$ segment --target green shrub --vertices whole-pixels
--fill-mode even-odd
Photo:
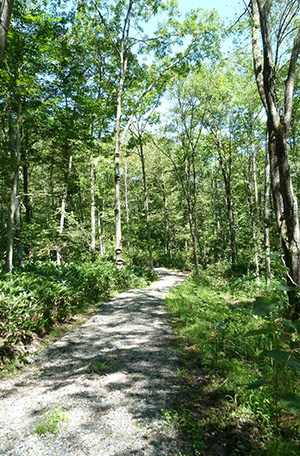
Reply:
[[[133,287],[144,287],[155,278],[155,273],[140,267],[127,264],[122,270],[118,270],[114,263],[106,258],[100,258],[94,262],[74,263],[67,263],[59,267],[55,263],[47,262],[35,262],[27,265],[24,272],[16,271],[12,274],[1,274],[0,279],[0,337],[4,342],[5,347],[14,345],[20,342],[25,342],[32,338],[34,334],[42,335],[48,331],[56,321],[60,322],[84,309],[89,303],[96,302],[102,297],[109,296],[109,293],[115,290],[123,290]]]

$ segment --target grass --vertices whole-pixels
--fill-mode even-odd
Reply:
[[[270,340],[268,335],[260,334],[253,337],[244,337],[248,332],[262,328],[265,324],[264,319],[253,317],[253,304],[254,296],[261,292],[254,283],[241,277],[234,282],[221,271],[211,270],[202,273],[201,280],[190,276],[184,284],[170,291],[166,300],[168,308],[171,312],[171,322],[177,336],[176,343],[181,365],[178,373],[182,382],[181,402],[176,410],[168,412],[182,437],[186,442],[188,450],[185,456],[191,455],[216,456],[220,454],[231,456],[293,455],[300,454],[299,418],[282,409],[279,410],[277,424],[274,395],[274,367],[271,360],[263,357],[263,350],[270,350]],[[280,364],[279,370],[280,387],[299,391],[299,377],[296,371]],[[247,387],[252,382],[265,377],[271,379],[270,384],[253,390]],[[291,344],[283,331],[281,341],[283,349]]]
[[[47,411],[43,417],[36,423],[34,428],[34,432],[41,436],[48,434],[55,434],[59,432],[61,428],[61,423],[67,420],[67,416],[65,412],[60,405],[55,407]]]

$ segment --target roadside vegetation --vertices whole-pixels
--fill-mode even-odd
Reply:
[[[0,278],[0,354],[3,363],[13,357],[26,353],[26,348],[37,338],[42,338],[52,330],[56,325],[68,321],[75,315],[85,312],[89,306],[98,304],[112,296],[113,293],[131,288],[147,286],[156,276],[155,272],[138,266],[128,265],[120,271],[109,258],[102,258],[94,262],[86,261],[80,264],[69,262],[59,267],[53,262],[37,262],[27,264],[23,271],[16,270],[10,274],[1,273]]]
[[[167,298],[167,305],[172,314],[172,322],[177,338],[177,347],[182,366],[178,373],[182,380],[182,400],[177,410],[168,411],[169,419],[178,426],[180,433],[191,445],[191,455],[221,455],[298,455],[300,450],[299,427],[300,392],[299,377],[299,338],[300,324],[289,320],[287,313],[286,287],[279,278],[269,287],[258,287],[254,279],[235,273],[233,280],[231,266],[219,265],[202,271],[200,277],[190,276],[184,284],[171,291]]]

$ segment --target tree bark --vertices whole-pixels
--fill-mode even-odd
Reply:
[[[7,36],[9,29],[10,22],[14,3],[14,0],[4,0],[1,2],[0,17],[0,63],[2,60],[6,43]]]
[[[64,189],[62,197],[61,206],[60,226],[59,227],[59,238],[61,239],[64,229],[65,220],[66,214],[66,205],[68,193],[68,187],[69,179],[72,171],[73,157],[72,151],[69,156],[68,164],[68,168],[67,172],[66,181],[64,185]],[[57,264],[59,267],[62,263],[61,252],[61,248],[59,245],[57,248]]]
[[[129,225],[130,219],[129,205],[128,198],[128,168],[127,161],[125,158],[124,180],[125,194],[125,204],[126,222],[127,226]]]
[[[300,305],[296,289],[300,287],[300,238],[298,205],[294,194],[287,148],[287,137],[291,121],[293,98],[294,83],[300,44],[300,27],[295,37],[288,67],[288,73],[285,85],[283,105],[279,108],[276,93],[276,77],[273,60],[271,35],[269,27],[269,14],[270,4],[265,4],[264,0],[252,0],[253,31],[253,59],[257,85],[259,93],[267,114],[268,145],[270,160],[270,165],[273,197],[277,223],[285,258],[286,265],[289,269],[287,276],[288,285],[295,286],[295,290],[289,292],[290,314],[293,318],[299,318]],[[261,52],[259,40],[259,33],[261,34],[263,58]]]
[[[149,208],[149,207],[147,180],[145,162],[144,151],[141,134],[139,132],[139,147],[142,169],[143,182],[144,198],[144,207],[146,219],[147,229],[148,250],[149,252],[149,264],[151,269],[153,269],[153,258],[152,245],[151,228]]]
[[[266,148],[265,161],[265,180],[264,203],[264,223],[265,229],[264,227],[265,241],[265,276],[266,284],[269,286],[271,282],[271,274],[270,251],[270,227],[269,229],[270,219],[269,203],[270,195],[270,161],[268,148]]]
[[[168,205],[166,191],[165,184],[165,180],[163,171],[161,171],[161,180],[163,197],[164,209],[165,229],[165,248],[168,254],[170,255],[171,251],[170,250],[170,222]]]
[[[29,195],[28,196],[29,190],[29,186],[28,169],[27,152],[26,148],[24,148],[23,155],[23,187],[24,197],[25,217],[26,222],[29,226],[31,219],[32,212],[31,209]]]
[[[101,256],[105,255],[105,248],[103,239],[103,235],[101,219],[101,215],[99,210],[97,210],[97,214],[98,230],[99,242],[100,254]]]
[[[10,147],[12,166],[13,169],[12,174],[12,186],[9,209],[8,211],[7,232],[7,244],[6,261],[5,270],[8,272],[12,272],[13,266],[13,259],[14,239],[15,225],[14,223],[17,204],[18,191],[19,175],[20,160],[21,160],[19,143],[16,148],[15,136],[14,132],[13,117],[11,113],[9,115],[9,129]],[[18,118],[17,122],[21,121],[18,114]],[[19,138],[17,141],[19,142]]]
[[[96,230],[95,209],[95,167],[93,161],[93,155],[91,151],[90,158],[90,186],[91,208],[91,249],[92,257],[95,253],[96,247]]]
[[[197,237],[195,232],[195,228],[193,216],[192,200],[191,189],[191,185],[190,170],[187,156],[185,158],[185,168],[186,190],[186,194],[188,213],[188,219],[192,241],[193,251],[193,257],[196,275],[198,278],[200,275],[198,256],[198,248]]]
[[[225,187],[226,198],[227,208],[228,221],[230,230],[230,237],[231,257],[231,261],[234,266],[237,261],[237,254],[236,233],[234,215],[233,207],[232,203],[231,186],[230,175],[226,170],[222,152],[222,148],[220,138],[216,137],[220,165],[224,181]]]

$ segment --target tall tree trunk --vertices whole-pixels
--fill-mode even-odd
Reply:
[[[115,251],[116,255],[116,264],[119,269],[123,268],[122,267],[123,261],[122,235],[121,218],[121,207],[120,184],[121,177],[120,170],[120,162],[121,140],[121,126],[122,104],[122,97],[125,78],[124,61],[124,57],[123,46],[120,54],[121,62],[121,68],[117,100],[116,126],[115,141],[115,214],[116,236],[116,247]]]
[[[185,168],[186,190],[186,194],[188,213],[188,219],[191,237],[192,238],[193,254],[193,258],[196,275],[198,278],[200,274],[198,256],[198,248],[197,237],[195,231],[194,221],[193,214],[192,202],[191,187],[190,168],[187,156],[185,159]]]
[[[66,205],[68,193],[68,189],[69,179],[71,174],[73,161],[73,156],[72,151],[69,156],[68,164],[68,168],[67,172],[66,181],[64,185],[64,189],[61,202],[61,212],[59,230],[59,238],[61,239],[64,229],[65,220],[66,214]],[[61,252],[61,248],[58,244],[57,251],[57,264],[59,267],[62,263]]]
[[[147,229],[148,250],[149,252],[149,260],[150,268],[153,269],[153,257],[152,246],[151,227],[149,210],[148,191],[147,184],[147,180],[145,164],[144,150],[143,147],[142,138],[140,134],[139,136],[139,143],[140,155],[142,167],[143,184],[144,194],[144,208],[146,217]]]
[[[21,269],[24,269],[25,265],[24,264],[24,260],[22,244],[21,231],[21,222],[20,203],[20,199],[18,196],[16,200],[15,219],[15,235],[17,243],[17,252],[18,264]]]
[[[13,259],[14,237],[14,231],[15,229],[14,222],[17,204],[18,191],[19,171],[21,157],[20,154],[20,149],[19,144],[16,148],[16,144],[14,132],[13,118],[11,112],[9,115],[9,128],[10,148],[13,171],[12,172],[12,186],[9,209],[8,211],[7,232],[7,243],[6,262],[5,269],[7,272],[11,272],[13,268]],[[21,121],[20,120],[18,115],[17,122]]]
[[[265,180],[264,203],[264,223],[265,229],[264,227],[265,241],[265,276],[266,284],[270,286],[271,280],[271,274],[270,251],[270,227],[269,229],[270,219],[269,203],[270,197],[270,160],[268,148],[266,148],[265,161]]]
[[[284,126],[280,126],[279,130],[275,131],[276,156],[277,154],[280,173],[280,189],[282,196],[284,211],[281,215],[280,228],[281,237],[284,245],[285,259],[286,263],[289,268],[288,282],[293,286],[300,287],[300,236],[299,221],[298,204],[294,195],[292,182],[288,158],[286,139],[286,132]],[[291,313],[300,316],[300,303],[295,291],[289,293],[290,302],[292,305]]]
[[[230,175],[227,173],[222,153],[222,148],[220,138],[217,137],[217,143],[219,159],[220,164],[225,186],[226,199],[227,205],[227,210],[228,220],[230,231],[230,237],[231,257],[231,261],[234,266],[237,261],[237,252],[236,233],[234,215],[231,192],[231,186]]]
[[[297,63],[300,45],[300,27],[298,27],[294,40],[288,64],[288,71],[286,80],[282,106],[278,106],[279,101],[276,96],[276,89],[277,81],[274,66],[272,39],[269,22],[270,7],[271,3],[267,4],[262,0],[251,0],[253,21],[252,25],[253,61],[258,91],[267,114],[267,122],[271,176],[274,204],[277,222],[284,253],[286,266],[290,269],[287,275],[287,283],[295,288],[289,292],[290,314],[292,318],[299,318],[300,310],[300,304],[297,294],[297,290],[300,286],[300,238],[298,205],[294,194],[287,148],[287,137],[291,122],[294,86],[297,69]],[[260,45],[260,37],[262,42],[263,56]]]
[[[254,143],[251,146],[251,154],[248,165],[248,189],[250,214],[252,230],[253,246],[254,256],[253,254],[253,259],[255,267],[255,275],[257,284],[260,284],[259,254],[259,243],[258,220],[258,194],[257,183],[256,164],[254,150]],[[252,183],[252,176],[253,178],[253,186]]]
[[[4,0],[1,2],[0,13],[0,63],[2,60],[4,51],[8,32],[14,3],[14,0]]]
[[[218,186],[217,171],[215,168],[215,180],[214,184],[215,194],[215,198],[217,209],[217,230],[218,234],[221,230],[222,236],[223,247],[225,251],[227,245],[226,232],[223,227],[222,218],[221,207],[219,191]]]
[[[163,196],[164,208],[165,229],[165,247],[168,254],[170,255],[171,251],[170,250],[170,222],[168,206],[166,191],[165,184],[165,180],[163,171],[161,171],[161,180]]]
[[[1,237],[4,237],[6,225],[5,218],[5,212],[3,196],[1,196]]]
[[[125,195],[125,204],[126,222],[127,226],[129,225],[130,219],[129,207],[128,198],[128,167],[127,160],[125,157],[125,162],[124,177]]]
[[[29,195],[29,185],[28,180],[29,182],[28,175],[28,169],[27,152],[26,147],[24,147],[23,154],[23,187],[24,197],[25,217],[26,222],[29,226],[31,219],[31,209]]]
[[[96,230],[95,209],[95,168],[93,160],[93,155],[91,151],[90,158],[90,186],[91,208],[91,249],[92,257],[95,253],[96,245]]]
[[[105,253],[105,248],[103,238],[102,226],[101,219],[101,215],[99,210],[97,210],[97,213],[98,229],[99,243],[100,253],[102,257]]]

